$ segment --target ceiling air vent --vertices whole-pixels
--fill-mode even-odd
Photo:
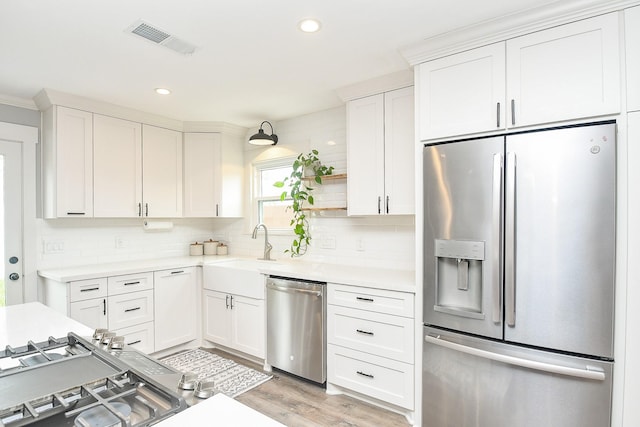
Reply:
[[[196,46],[180,39],[146,22],[140,20],[128,27],[125,31],[136,35],[154,43],[165,47],[182,54],[187,55],[194,53],[196,49]]]

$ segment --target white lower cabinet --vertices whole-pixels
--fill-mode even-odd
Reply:
[[[365,395],[410,411],[414,410],[414,295],[409,293],[335,284],[329,283],[328,288],[327,311],[327,378],[328,386],[336,386]]]
[[[116,330],[136,325],[142,323],[153,321],[153,290],[148,290],[110,296],[109,295],[107,305],[108,319],[109,329]]]
[[[43,296],[45,304],[93,329],[104,328],[124,337],[125,343],[146,353],[154,353],[199,339],[198,278],[196,267],[187,267],[168,270],[148,271],[83,280],[64,282],[44,279]]]
[[[80,301],[71,302],[69,312],[70,317],[89,327],[94,329],[103,328],[107,328],[107,316],[106,297],[101,298],[96,298]]]
[[[115,330],[116,335],[125,337],[125,346],[132,347],[145,353],[153,353],[155,349],[154,336],[154,322],[148,322],[124,328]]]
[[[204,289],[204,339],[229,348],[260,358],[264,358],[264,300]]]
[[[197,283],[195,279],[195,267],[168,270],[153,272],[154,289],[155,351],[159,351],[197,339]]]
[[[327,353],[327,368],[328,381],[332,383],[397,406],[412,410],[414,398],[414,368],[413,364],[399,362],[349,348],[328,344]]]

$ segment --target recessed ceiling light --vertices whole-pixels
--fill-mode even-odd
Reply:
[[[156,88],[155,90],[157,94],[164,95],[168,95],[172,92],[168,89],[164,88]]]
[[[304,32],[311,33],[319,31],[320,27],[320,22],[314,19],[308,18],[310,19],[305,19],[301,21],[300,20],[299,26],[300,30]]]

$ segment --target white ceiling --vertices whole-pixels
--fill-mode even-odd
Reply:
[[[262,120],[276,121],[342,105],[335,89],[409,68],[398,49],[429,37],[486,20],[557,1],[550,0],[135,0],[0,0],[0,94],[21,99],[30,99],[42,89],[46,88],[112,103],[184,121],[221,121],[248,127],[256,126]],[[194,55],[185,56],[127,33],[125,29],[140,19],[198,46]],[[315,17],[322,22],[321,32],[306,35],[297,29],[297,23],[304,17]],[[169,87],[174,93],[163,97],[154,93],[156,87]]]

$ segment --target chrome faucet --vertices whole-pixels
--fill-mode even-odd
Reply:
[[[270,254],[272,247],[268,240],[268,233],[267,228],[263,223],[259,223],[254,229],[252,234],[252,238],[255,239],[257,238],[257,232],[261,226],[264,230],[265,234],[265,238],[264,253],[263,258],[259,258],[262,260],[271,260],[270,255]]]

